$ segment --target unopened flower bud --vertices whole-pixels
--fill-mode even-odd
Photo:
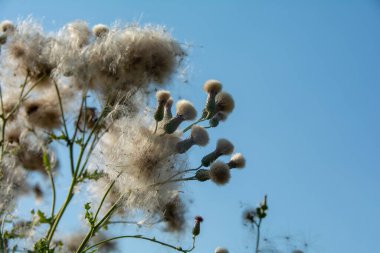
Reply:
[[[226,164],[232,169],[233,168],[244,168],[246,163],[245,159],[243,155],[239,153],[237,153],[232,156],[230,161]]]
[[[230,170],[228,166],[224,163],[220,161],[217,161],[211,165],[209,173],[210,175],[210,179],[215,183],[218,185],[223,185],[229,182],[230,177]]]
[[[267,199],[267,194],[266,196],[265,194],[264,199],[260,204],[260,206],[264,211],[268,210]]]
[[[195,223],[193,228],[192,233],[194,237],[199,235],[200,233],[200,223],[203,222],[203,218],[200,216],[196,216],[195,219]]]
[[[209,180],[210,178],[209,170],[204,169],[200,169],[196,172],[195,177],[198,181],[203,182]]]

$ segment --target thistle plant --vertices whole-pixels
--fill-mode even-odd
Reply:
[[[126,221],[136,219],[140,225],[158,226],[171,233],[184,232],[187,223],[185,197],[182,190],[185,183],[211,181],[219,185],[228,184],[233,169],[245,167],[245,158],[240,154],[233,155],[228,163],[216,160],[223,155],[230,155],[234,149],[233,143],[225,139],[219,139],[215,150],[198,159],[201,166],[190,169],[188,154],[193,145],[206,146],[209,141],[208,128],[218,126],[234,108],[234,101],[231,95],[222,90],[222,84],[215,80],[206,81],[204,86],[207,96],[201,117],[194,121],[197,114],[196,107],[188,100],[175,101],[170,94],[168,84],[186,56],[185,49],[161,27],[132,25],[108,27],[102,24],[96,25],[91,29],[83,21],[69,23],[56,33],[46,33],[38,23],[28,19],[15,24],[10,21],[0,23],[0,124],[1,128],[0,157],[0,252],[28,252],[32,253],[73,252],[109,252],[115,249],[115,240],[130,238],[148,241],[178,252],[189,252],[194,251],[202,220],[200,216],[196,217],[192,235],[193,243],[187,247],[169,244],[156,238],[142,235],[124,234],[117,236],[108,236],[106,228],[118,224],[117,220]],[[79,194],[85,191],[89,192],[83,200],[83,215],[88,232],[72,231],[69,237],[59,230],[68,207]],[[50,210],[39,210],[37,206],[31,211],[31,218],[17,216],[14,212],[20,197],[33,192],[38,200],[50,198]],[[68,174],[72,180],[68,189],[56,187],[57,177]],[[37,173],[41,174],[44,179],[38,184],[32,184],[28,179]],[[67,148],[65,153],[57,154],[56,146]],[[155,95],[157,104],[155,108],[149,105]],[[174,102],[176,106],[175,115],[170,111]],[[56,200],[58,196],[66,195],[62,202]],[[157,94],[152,94],[152,88],[158,89]],[[223,248],[215,252],[229,252]],[[209,125],[201,124],[209,119]]]

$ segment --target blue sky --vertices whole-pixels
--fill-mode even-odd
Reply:
[[[266,192],[269,196],[269,215],[264,224],[264,233],[272,240],[280,241],[287,234],[299,242],[310,242],[310,252],[337,253],[380,252],[378,240],[380,221],[380,101],[380,1],[366,0],[254,1],[203,1],[199,0],[135,1],[90,1],[0,0],[0,19],[14,19],[31,15],[42,22],[48,30],[55,30],[70,21],[78,19],[87,20],[89,24],[138,21],[143,24],[152,23],[165,25],[179,41],[192,43],[194,47],[189,51],[189,82],[185,84],[179,82],[171,88],[178,95],[192,100],[200,109],[204,101],[201,88],[204,81],[211,78],[222,80],[225,90],[232,93],[236,101],[236,109],[229,119],[211,134],[213,142],[206,150],[197,149],[192,152],[192,162],[196,166],[201,155],[212,148],[217,138],[224,137],[233,140],[237,151],[244,153],[248,160],[247,169],[233,173],[232,181],[225,187],[218,187],[210,183],[195,183],[186,187],[186,192],[194,202],[190,206],[190,215],[201,214],[206,218],[196,252],[212,252],[215,247],[221,245],[229,248],[231,252],[253,252],[246,245],[252,246],[247,230],[241,225],[241,203],[257,204]],[[139,252],[167,252],[166,249],[137,242],[123,241],[123,247],[139,247]]]

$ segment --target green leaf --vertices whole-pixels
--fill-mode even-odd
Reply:
[[[42,223],[51,224],[52,222],[52,218],[50,217],[51,218],[47,218],[45,214],[40,210],[37,210],[37,215],[39,218],[39,222]]]
[[[85,219],[89,222],[91,226],[94,226],[95,224],[95,220],[93,212],[90,211],[91,207],[90,202],[86,202],[88,203],[85,203],[84,207],[86,211],[85,214]]]

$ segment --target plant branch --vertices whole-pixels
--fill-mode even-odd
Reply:
[[[146,237],[142,235],[124,235],[126,236],[121,236],[115,237],[108,239],[104,240],[89,247],[80,252],[80,253],[84,253],[91,249],[92,249],[108,242],[119,239],[128,238],[132,238],[145,240],[170,248],[179,252],[187,253],[192,251],[195,247],[195,237],[193,237],[193,243],[191,248],[186,250],[179,246],[175,246],[158,240],[154,237],[152,238]]]

